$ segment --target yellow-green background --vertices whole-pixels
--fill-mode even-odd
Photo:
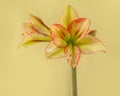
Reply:
[[[79,96],[120,96],[120,0],[0,0],[0,96],[72,96],[70,91],[71,83],[71,74],[70,67],[67,63],[65,58],[61,59],[50,60],[45,58],[44,51],[47,44],[43,43],[39,44],[26,48],[22,48],[17,51],[17,44],[22,40],[21,33],[23,30],[21,24],[24,20],[27,20],[28,13],[31,13],[40,17],[44,20],[49,27],[53,22],[58,22],[61,14],[63,10],[67,4],[71,4],[78,12],[81,17],[85,17],[90,18],[92,22],[92,26],[98,31],[97,36],[103,41],[106,46],[107,52],[106,54],[102,53],[98,53],[90,55],[83,55],[78,66],[78,88]]]

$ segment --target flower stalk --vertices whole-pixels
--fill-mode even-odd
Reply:
[[[72,96],[78,96],[77,91],[77,68],[75,67],[76,68],[71,67],[72,75]]]

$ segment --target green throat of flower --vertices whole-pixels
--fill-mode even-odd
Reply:
[[[76,45],[75,43],[77,39],[75,36],[73,36],[70,38],[65,40],[67,44],[67,46],[71,46],[72,47]]]

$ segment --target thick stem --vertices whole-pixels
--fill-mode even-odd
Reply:
[[[74,68],[72,68],[72,93],[73,95],[71,96],[77,96],[77,76],[76,67]]]

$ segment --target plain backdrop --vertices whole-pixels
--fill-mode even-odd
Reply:
[[[52,60],[46,58],[44,53],[47,43],[42,43],[25,48],[17,49],[17,45],[19,44],[22,39],[21,32],[23,33],[22,22],[28,19],[28,13],[31,13],[39,17],[49,26],[54,23],[59,21],[61,15],[66,5],[71,4],[77,11],[81,17],[86,17],[91,19],[92,24],[91,26],[97,30],[97,37],[103,41],[107,49],[107,53],[98,53],[86,55],[82,55],[82,56],[77,69],[78,83],[78,96],[120,96],[120,0],[0,0],[0,96],[71,96],[71,70],[65,58]]]

